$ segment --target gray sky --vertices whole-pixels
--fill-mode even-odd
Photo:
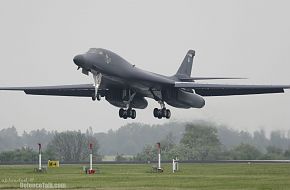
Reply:
[[[289,54],[290,50],[290,1],[242,0],[229,0],[217,1],[202,0],[198,1],[190,0],[162,1],[150,0],[140,1],[132,0],[114,1],[110,0],[98,1],[81,0],[77,1],[67,0],[31,1],[1,0],[0,5],[0,49],[1,55],[0,86],[29,86],[92,83],[92,78],[81,74],[76,68],[72,61],[74,55],[85,52],[91,47],[99,47],[109,49],[117,53],[133,64],[144,69],[167,75],[171,75],[175,73],[188,49],[195,49],[196,53],[192,75],[197,76],[227,76],[248,77],[250,80],[238,81],[223,81],[224,83],[255,84],[290,84],[289,68],[290,60]],[[100,102],[92,102],[90,98],[57,97],[39,96],[28,96],[20,92],[0,92],[0,129],[15,125],[20,131],[41,128],[62,130],[85,129],[91,125],[95,131],[106,131],[111,128],[115,129],[133,120],[123,120],[118,117],[118,108],[112,106],[104,100]],[[203,119],[225,124],[233,128],[249,130],[264,128],[268,130],[273,129],[290,130],[290,90],[284,94],[268,95],[222,97],[206,98],[206,106],[202,109],[193,109],[185,110],[172,108],[172,120],[186,120]],[[137,122],[154,123],[162,123],[169,120],[158,120],[153,117],[152,110],[159,105],[150,99],[148,109],[137,111]]]

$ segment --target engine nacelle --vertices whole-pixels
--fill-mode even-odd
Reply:
[[[180,108],[201,108],[205,106],[205,101],[202,96],[199,95],[194,93],[193,91],[191,92],[186,91],[181,89],[171,89],[166,91],[162,94],[165,100],[169,105]]]
[[[205,101],[203,97],[199,95],[192,92],[182,91],[184,90],[178,90],[177,96],[177,100],[184,103],[189,106],[195,108],[201,108],[205,106]]]
[[[126,101],[127,98],[124,90],[122,89],[110,89],[110,91],[108,91],[105,97],[108,102],[113,105],[117,107],[124,108],[126,108],[126,105],[124,101]],[[144,97],[139,97],[141,96],[136,95],[133,99],[130,106],[132,107],[130,108],[144,109],[148,106],[148,102],[147,101]]]

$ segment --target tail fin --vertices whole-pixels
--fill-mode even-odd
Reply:
[[[176,74],[175,75],[176,77],[181,78],[190,78],[191,74],[193,59],[195,55],[195,51],[193,50],[189,50],[186,55],[183,61]]]

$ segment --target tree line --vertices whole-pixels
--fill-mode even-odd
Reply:
[[[162,158],[165,160],[170,160],[174,158],[185,161],[190,160],[258,160],[281,160],[290,159],[290,146],[285,150],[279,147],[272,145],[267,146],[265,151],[259,150],[256,146],[243,142],[231,148],[227,148],[226,146],[222,144],[219,138],[218,132],[217,128],[211,126],[207,126],[199,124],[190,123],[185,125],[185,131],[179,143],[175,143],[172,140],[172,134],[170,134],[160,141],[161,146]],[[134,157],[134,160],[145,161],[156,161],[157,159],[156,155],[157,151],[157,148],[155,144],[145,146],[143,150]]]
[[[18,161],[19,162],[33,162],[38,160],[37,142],[42,144],[42,160],[57,160],[69,162],[80,161],[87,161],[89,153],[93,150],[94,156],[94,160],[101,160],[101,157],[98,152],[99,146],[97,139],[93,135],[92,131],[87,130],[86,133],[81,133],[81,131],[75,131],[55,132],[51,133],[44,130],[38,131],[32,131],[31,134],[24,133],[22,137],[24,141],[29,140],[29,144],[24,144],[21,148],[17,148],[14,150],[8,150],[0,152],[0,162]],[[14,126],[7,131],[13,131],[14,134],[16,134],[16,130]],[[21,138],[17,138],[15,144],[20,142]],[[92,150],[89,149],[89,144],[92,144]],[[27,137],[31,137],[32,139],[27,139]],[[39,136],[34,134],[41,134]],[[44,138],[41,139],[42,134]],[[13,142],[13,138],[11,141]]]
[[[106,133],[94,133],[91,126],[85,132],[77,131],[67,131],[63,132],[49,131],[42,129],[25,132],[20,136],[15,127],[12,127],[0,130],[0,161],[31,161],[37,159],[37,143],[42,143],[44,152],[43,159],[57,159],[63,161],[83,161],[88,159],[88,145],[90,142],[94,144],[94,160],[101,160],[103,155],[117,155],[115,160],[127,160],[121,155],[134,155],[131,159],[144,161],[156,159],[156,143],[161,141],[162,153],[163,159],[171,159],[177,157],[182,160],[202,160],[225,159],[289,159],[290,137],[290,131],[272,131],[268,138],[263,130],[256,131],[252,133],[245,131],[237,131],[224,126],[209,122],[198,121],[188,123],[178,122],[171,122],[160,125],[150,125],[139,123],[131,123],[121,127],[116,130],[110,130]]]

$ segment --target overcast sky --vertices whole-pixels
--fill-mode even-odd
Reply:
[[[203,0],[197,1],[191,0],[161,1],[151,0],[139,1],[133,0],[113,1],[109,0],[99,1],[81,0],[77,1],[67,0],[31,1],[0,0],[0,49],[1,55],[0,86],[32,86],[92,83],[92,78],[82,74],[72,62],[74,55],[85,52],[92,47],[99,47],[111,50],[120,55],[131,63],[143,69],[166,75],[171,75],[175,73],[188,49],[196,49],[192,76],[246,77],[250,80],[234,81],[221,81],[225,83],[252,84],[290,84],[290,1],[242,0],[231,0],[215,1]],[[116,129],[125,124],[134,120],[121,120],[118,115],[118,108],[114,107],[104,100],[94,102],[89,98],[34,96],[28,96],[21,92],[0,92],[0,129],[15,125],[20,131],[41,128],[52,130],[70,130],[85,129],[92,125],[94,132],[105,131],[111,128]],[[227,125],[233,128],[243,130],[264,129],[268,130],[275,129],[290,130],[290,90],[284,94],[206,98],[206,106],[202,109],[177,109],[170,107],[172,114],[172,120],[190,120],[203,119]],[[160,107],[155,101],[149,99],[149,107],[144,110],[137,110],[137,118],[133,121],[153,124],[167,122],[165,118],[161,121],[154,118],[152,112],[154,107]]]

